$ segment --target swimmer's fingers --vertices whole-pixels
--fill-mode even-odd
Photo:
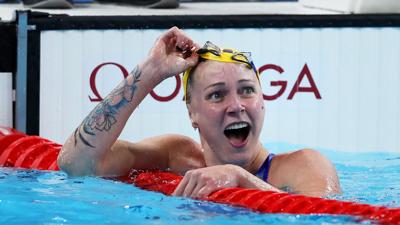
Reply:
[[[182,196],[189,197],[197,199],[203,199],[213,192],[227,187],[235,187],[239,185],[239,179],[231,165],[218,165],[214,166],[205,168],[201,168],[193,170],[187,172],[175,191],[174,191],[173,195],[178,196]]]
[[[209,195],[215,191],[219,190],[220,188],[218,189],[214,187],[215,188],[213,188],[209,186],[206,186],[202,187],[197,193],[197,197],[195,198],[199,199],[203,199],[203,200],[207,198]]]
[[[177,58],[177,64],[182,68],[182,72],[189,68],[189,67],[193,67],[198,64],[199,57],[195,50],[189,50],[191,51],[181,52],[176,52],[175,55]],[[197,47],[193,47],[193,49],[197,49]]]
[[[195,184],[191,178],[191,171],[188,171],[183,178],[180,183],[175,190],[172,195],[175,196],[190,196],[190,195],[193,190],[195,186]]]
[[[166,52],[164,53],[168,54],[171,54],[171,52],[175,52],[176,50],[175,51],[176,41],[176,37],[173,37],[167,40],[166,41]]]
[[[188,65],[186,69],[185,67],[185,70],[196,65],[197,65],[199,58],[197,54],[198,53],[193,52],[189,57],[185,59],[188,63]]]
[[[167,31],[161,35],[160,39],[166,42],[172,38],[173,38],[177,36],[182,33],[184,33],[177,27],[175,26],[171,28]]]
[[[200,180],[197,184],[195,189],[193,191],[190,197],[196,199],[205,199],[212,191],[216,189],[216,186],[207,182],[202,181],[204,180]]]
[[[209,169],[206,168],[200,172],[196,173],[197,176],[191,177],[194,182],[196,182],[195,188],[194,189],[189,196],[190,197],[196,199],[204,199],[208,197],[211,193],[224,187],[219,184],[220,182],[221,184],[220,180],[224,178],[219,177],[215,177],[211,174],[209,173]]]
[[[183,31],[176,27],[169,29],[161,38],[165,43],[169,43],[169,49],[172,50],[171,47],[175,47],[175,52],[180,53],[181,53],[180,57],[186,58],[192,55],[192,53],[196,51],[199,47],[199,45],[197,44],[183,32]],[[170,42],[170,40],[174,40],[174,42]]]
[[[198,191],[203,188],[206,184],[206,183],[203,179],[199,179],[200,176],[201,178],[201,173],[198,172],[200,171],[188,171],[185,175],[181,182],[176,189],[173,194],[175,196],[181,196],[185,197],[198,198]]]
[[[176,71],[173,71],[177,74],[183,72],[190,67],[191,67],[195,66],[198,62],[198,57],[196,56],[192,56],[190,57],[185,59],[182,57],[177,57],[177,59],[175,61]]]
[[[182,196],[187,183],[188,183],[188,180],[184,177],[176,188],[172,194],[172,196]]]
[[[192,196],[192,192],[193,192],[197,185],[197,181],[191,177],[187,179],[189,180],[183,192],[182,196],[185,197],[190,197]]]
[[[181,49],[184,50],[191,50],[189,49],[193,46],[193,42],[183,31],[176,27],[172,27],[163,35],[162,35],[161,39],[167,43],[170,39],[176,38],[176,47]]]

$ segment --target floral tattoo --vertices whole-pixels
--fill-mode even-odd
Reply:
[[[140,80],[141,72],[137,66],[132,72],[133,80],[130,84],[126,78],[117,88],[116,88],[100,103],[95,107],[92,111],[84,120],[74,133],[75,141],[76,146],[78,138],[84,144],[93,148],[96,147],[85,138],[85,134],[92,136],[96,136],[96,131],[109,131],[113,125],[117,122],[116,115],[119,112],[120,108],[132,101],[134,95],[137,88],[137,84]]]

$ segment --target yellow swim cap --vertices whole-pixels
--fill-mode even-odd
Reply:
[[[221,49],[209,41],[207,41],[203,48],[196,50],[199,57],[204,59],[222,62],[234,63],[238,63],[245,64],[249,69],[253,69],[253,70],[259,80],[259,74],[251,58],[251,52],[240,52],[235,49],[229,48]],[[192,68],[188,68],[184,73],[183,78],[184,100],[187,101],[187,86],[189,77],[191,73]]]

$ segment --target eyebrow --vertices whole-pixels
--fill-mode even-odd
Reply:
[[[250,79],[242,79],[237,82],[239,83],[244,83],[249,82],[254,83],[254,80]]]
[[[223,82],[218,82],[213,84],[212,84],[208,86],[205,88],[204,87],[204,91],[210,88],[218,86],[223,86],[227,85]]]
[[[210,88],[212,88],[218,86],[223,86],[227,85],[223,82],[219,82],[212,84],[208,86],[205,89],[204,87],[204,91]],[[245,83],[249,82],[251,83],[255,83],[254,80],[250,79],[242,79],[237,82],[239,83]]]

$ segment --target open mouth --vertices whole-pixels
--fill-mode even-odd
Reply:
[[[249,134],[251,128],[249,124],[246,122],[239,122],[237,123],[233,123],[226,127],[224,131],[225,136],[227,137],[232,145],[236,147],[243,147],[246,143],[247,138]]]

